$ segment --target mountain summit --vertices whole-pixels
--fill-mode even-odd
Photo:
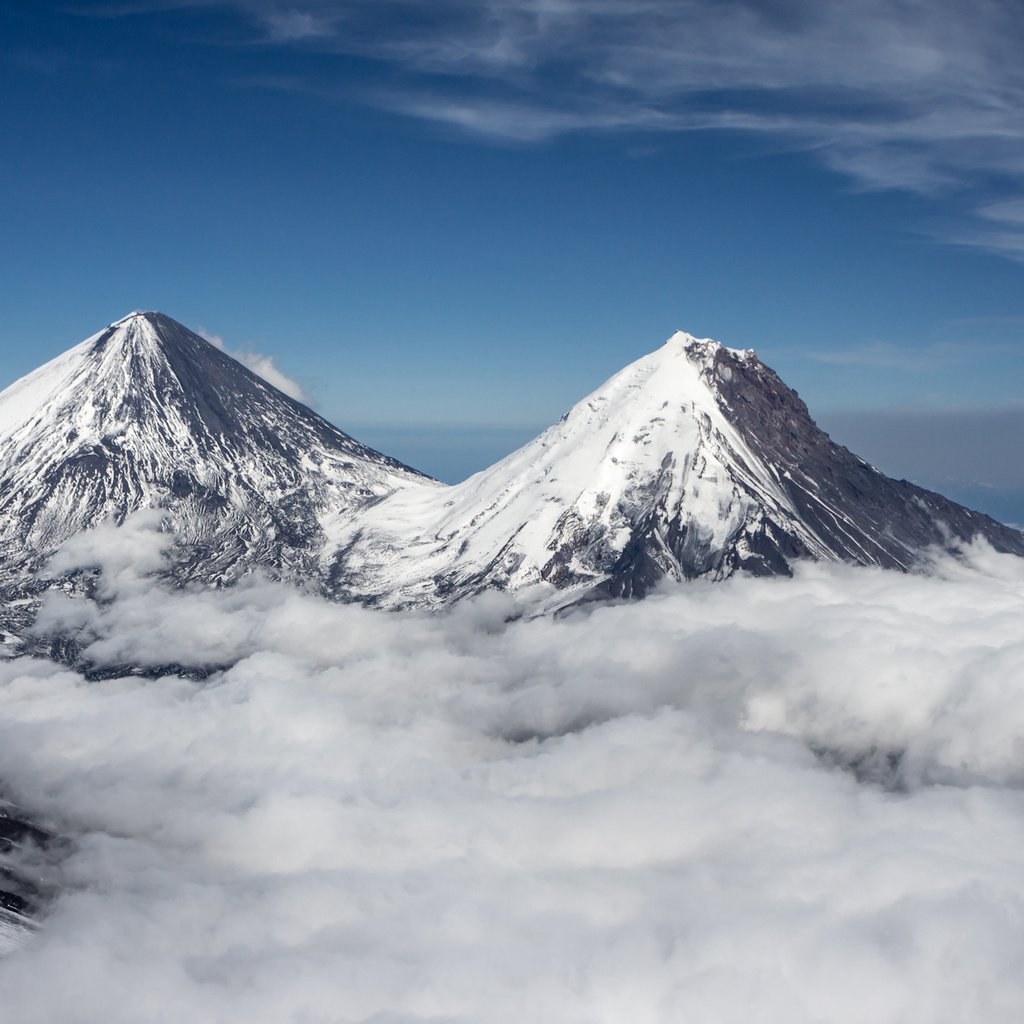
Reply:
[[[803,401],[754,355],[681,333],[614,376],[528,445],[453,488],[442,485],[357,441],[160,312],[138,312],[125,317],[9,387],[0,396],[0,585],[19,622],[43,582],[33,575],[61,543],[109,518],[119,521],[138,509],[160,508],[175,539],[172,574],[178,581],[220,586],[258,568],[333,596],[387,606],[437,607],[487,588],[513,590],[548,607],[594,596],[641,596],[662,578],[723,578],[733,573],[784,574],[801,558],[836,560],[908,570],[922,563],[926,551],[981,535],[998,550],[1024,556],[1024,535],[905,481],[893,481],[817,429]]]
[[[34,572],[63,541],[110,518],[118,522],[141,508],[163,508],[179,543],[175,571],[179,579],[222,585],[258,567],[288,579],[316,580],[325,539],[322,520],[345,515],[404,486],[440,487],[399,462],[357,442],[193,332],[159,312],[133,312],[0,392],[0,571],[7,581]]]
[[[620,371],[533,441],[490,468],[445,491],[427,494],[404,489],[375,510],[372,532],[360,524],[341,561],[357,591],[370,584],[363,596],[388,603],[442,602],[485,587],[558,589],[566,596],[641,596],[662,578],[723,578],[739,570],[758,575],[787,574],[798,558],[835,560],[907,570],[921,564],[924,551],[982,535],[998,550],[1024,555],[1024,534],[905,481],[894,481],[834,442],[814,424],[803,401],[749,350],[735,350],[679,331],[660,348]],[[396,561],[396,549],[409,555]]]

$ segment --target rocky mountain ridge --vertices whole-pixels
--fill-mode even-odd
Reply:
[[[69,580],[46,575],[45,565],[62,543],[110,519],[118,522],[141,509],[159,509],[175,542],[166,574],[179,583],[225,586],[257,570],[333,597],[381,606],[438,608],[488,588],[506,590],[541,610],[598,597],[641,596],[660,580],[785,574],[799,558],[832,559],[905,570],[919,566],[930,547],[950,548],[979,534],[997,549],[1024,556],[1024,534],[909,483],[890,479],[818,430],[802,400],[751,352],[681,333],[613,376],[532,442],[458,485],[447,487],[358,442],[164,314],[139,312],[114,323],[0,393],[0,594],[5,602],[0,632],[23,636],[41,593]]]

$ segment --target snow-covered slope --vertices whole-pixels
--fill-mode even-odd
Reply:
[[[838,559],[905,569],[919,563],[926,548],[981,534],[1000,550],[1024,554],[1024,535],[903,481],[892,481],[817,430],[802,400],[754,355],[681,333],[621,371],[524,448],[455,487],[446,487],[360,444],[176,322],[158,313],[133,313],[0,393],[0,632],[23,626],[40,591],[53,583],[34,574],[63,542],[111,517],[118,521],[140,508],[161,509],[176,539],[171,571],[176,580],[219,586],[258,568],[340,598],[389,606],[437,607],[487,588],[511,589],[547,608],[588,597],[640,595],[663,578],[719,578],[741,569],[758,574],[787,573],[795,558]]]
[[[440,487],[414,471],[354,440],[198,336],[161,313],[130,314],[0,392],[0,560],[8,586],[36,568],[65,540],[111,517],[118,521],[140,508],[165,508],[179,543],[175,570],[180,579],[220,585],[258,567],[290,579],[317,579],[325,540],[322,519],[345,514],[407,486]]]
[[[487,587],[534,590],[540,600],[564,601],[581,595],[641,595],[660,578],[724,577],[739,569],[758,574],[786,573],[795,558],[838,559],[905,569],[917,564],[925,547],[981,533],[999,548],[1024,555],[1024,535],[907,483],[893,481],[833,442],[812,423],[804,403],[749,350],[735,350],[678,332],[660,349],[634,362],[571,409],[560,421],[517,452],[448,491],[402,490],[373,509],[372,522],[360,514],[339,520],[334,535],[341,548],[335,576],[351,594],[387,604],[436,604]]]

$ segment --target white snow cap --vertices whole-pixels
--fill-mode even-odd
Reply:
[[[738,359],[745,361],[751,358],[756,358],[755,349],[742,349],[730,348],[715,340],[708,338],[699,338],[684,331],[678,330],[665,341],[665,347],[683,348],[692,354],[699,353],[707,357],[713,356],[717,351],[722,350],[731,354]]]
[[[160,315],[158,310],[134,310],[121,318],[112,322],[109,326],[114,327],[124,325],[134,319],[155,315]]]

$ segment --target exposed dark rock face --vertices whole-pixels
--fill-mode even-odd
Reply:
[[[833,555],[847,561],[900,569],[912,568],[920,562],[921,552],[930,546],[948,548],[952,542],[982,536],[998,551],[1024,556],[1024,534],[904,480],[892,480],[833,440],[815,425],[804,402],[769,368],[756,359],[740,359],[730,349],[720,348],[714,355],[713,370],[719,403],[739,431],[748,448],[772,469],[797,515]],[[792,537],[790,551],[779,551],[785,564],[802,553],[794,549],[797,539]],[[776,548],[780,538],[772,538],[765,543]]]
[[[740,525],[728,542],[716,548],[686,526],[679,512],[659,505],[636,529],[608,572],[608,579],[599,586],[599,593],[617,597],[639,597],[667,576],[680,578],[723,577],[740,570],[757,576],[790,574],[793,563],[805,557],[830,557],[849,562],[905,570],[921,566],[923,553],[932,548],[947,549],[982,535],[997,551],[1024,556],[1024,534],[911,483],[891,479],[829,437],[815,425],[804,402],[770,368],[748,354],[716,346],[705,372],[709,390],[750,453],[768,470],[784,496],[792,518],[757,513]],[[756,509],[764,510],[765,496],[756,486],[740,483]]]

